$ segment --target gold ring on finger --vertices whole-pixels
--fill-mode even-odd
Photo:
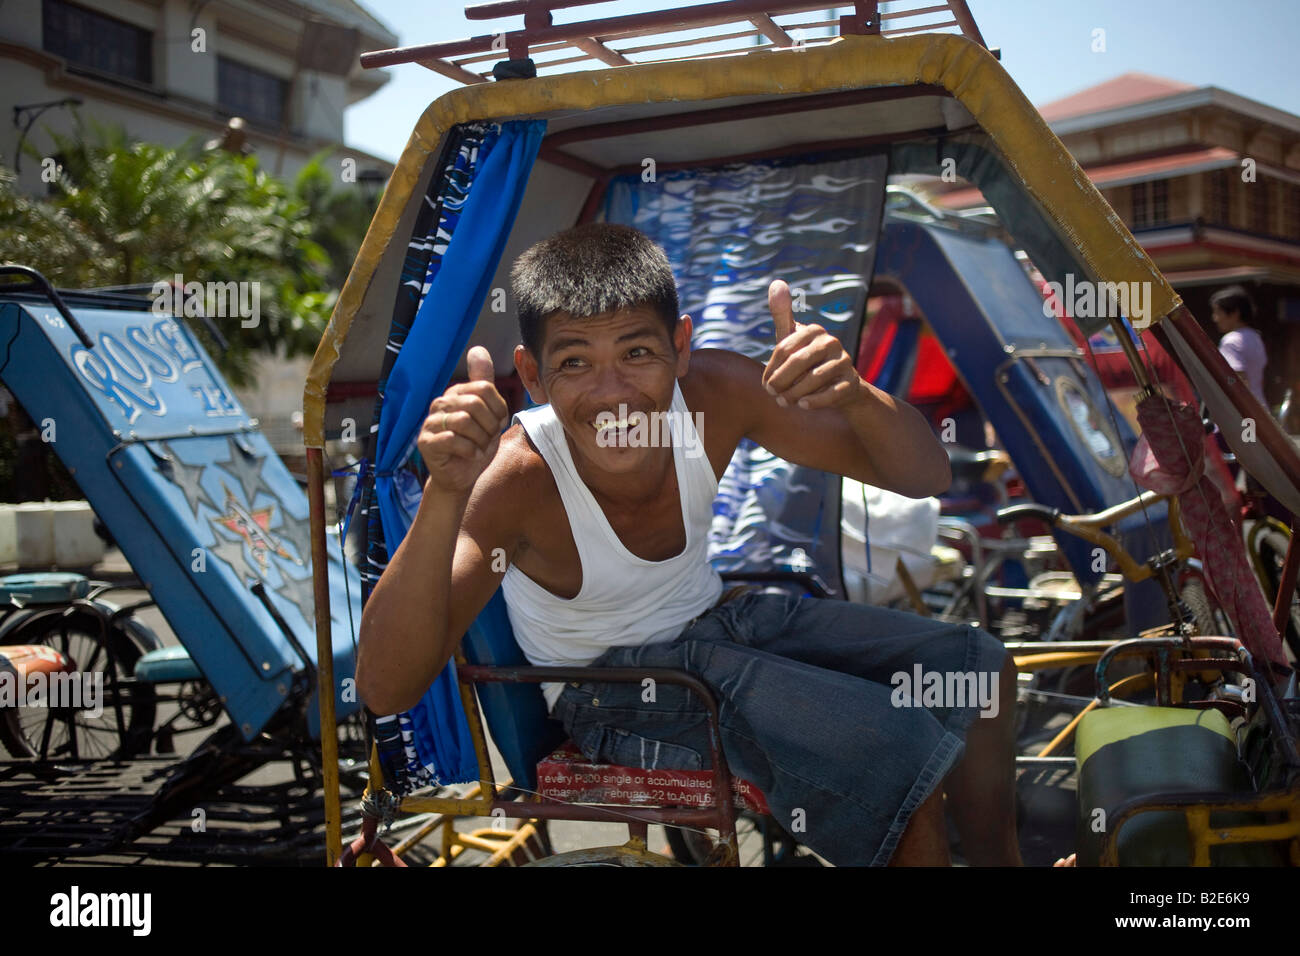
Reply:
[[[442,418],[441,422],[440,429],[444,431],[447,430],[446,421],[447,415],[445,411],[442,414]]]

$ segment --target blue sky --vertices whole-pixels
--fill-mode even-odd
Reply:
[[[1212,85],[1300,115],[1300,0],[1130,0],[967,0],[988,45],[1002,48],[1002,63],[1032,102],[1039,105],[1129,71],[1139,71],[1199,86]],[[410,64],[388,69],[392,78],[382,91],[345,111],[345,142],[395,162],[426,104],[458,85],[418,65]],[[398,34],[402,45],[457,39],[522,25],[522,18],[472,22],[463,18],[464,0],[360,0],[365,7]],[[597,5],[555,13],[556,23],[668,8],[673,0],[612,0]],[[1105,53],[1092,52],[1093,31],[1105,30]]]

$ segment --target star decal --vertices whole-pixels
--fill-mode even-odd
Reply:
[[[297,519],[290,516],[287,512],[282,510],[283,520],[280,528],[276,529],[282,540],[287,540],[293,547],[297,555],[293,560],[299,566],[310,568],[311,564],[311,549],[310,545],[311,537],[310,522],[305,519]]]
[[[293,578],[282,572],[281,576],[283,580],[281,587],[276,589],[276,593],[289,602],[297,606],[309,628],[314,628],[315,620],[314,585],[313,577],[309,575],[304,578]]]
[[[251,505],[258,490],[263,489],[274,497],[278,497],[265,481],[261,473],[266,458],[249,458],[231,436],[227,436],[231,458],[217,462],[228,472],[238,480],[244,492],[246,501]]]
[[[263,574],[268,568],[267,554],[271,553],[290,560],[294,560],[269,528],[274,506],[269,505],[258,508],[246,508],[237,499],[229,487],[223,481],[222,486],[225,493],[225,513],[209,520],[213,525],[238,535],[249,548]]]
[[[200,503],[207,504],[214,512],[220,510],[201,485],[202,476],[207,466],[203,464],[189,465],[182,461],[177,453],[169,445],[165,444],[163,446],[170,458],[171,480],[183,493],[193,513],[197,517]]]
[[[228,564],[243,584],[259,579],[259,573],[247,563],[245,556],[245,542],[241,540],[231,540],[219,534],[217,534],[217,543],[208,550],[214,557]]]

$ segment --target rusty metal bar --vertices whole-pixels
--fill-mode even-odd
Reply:
[[[1143,390],[1143,394],[1148,396],[1152,391],[1152,384],[1145,364],[1139,355],[1135,344],[1119,316],[1113,315],[1108,318],[1108,323],[1122,347],[1134,375],[1137,385]]]
[[[944,29],[948,27],[960,26],[956,19],[937,23],[905,27],[882,31],[882,35],[886,37],[906,36]]]
[[[879,16],[881,21],[906,18],[946,12],[954,12],[946,2],[941,4],[907,10],[891,11],[882,12]]]
[[[1199,637],[1193,638],[1171,637],[1148,637],[1118,641],[1102,655],[1096,665],[1095,671],[1098,696],[1104,705],[1108,699],[1106,673],[1107,668],[1116,657],[1139,655],[1157,655],[1167,665],[1167,656],[1171,650],[1220,649],[1239,654],[1237,666],[1245,673],[1254,676],[1248,653],[1237,639],[1226,637]],[[1169,689],[1158,684],[1158,696],[1165,696],[1161,692]],[[1168,666],[1159,668],[1167,679]]]
[[[749,17],[750,22],[765,36],[778,46],[793,46],[794,42],[790,35],[765,13],[760,13]]]
[[[464,12],[467,19],[474,20],[484,20],[538,12],[550,13],[556,10],[607,2],[607,0],[535,0],[498,0],[498,2],[489,2],[467,6]]]
[[[1286,629],[1296,585],[1297,575],[1300,570],[1300,550],[1297,546],[1297,518],[1293,515],[1290,527],[1291,534],[1283,567],[1279,580],[1279,587],[1273,611],[1273,619],[1275,627],[1281,635],[1285,635]]]
[[[609,173],[605,173],[597,178],[590,189],[574,225],[585,223],[593,220],[597,211],[606,193],[611,176]]]
[[[779,2],[764,0],[721,0],[716,2],[664,11],[655,11],[509,32],[505,34],[508,48],[512,43],[536,44],[590,38],[603,41],[682,29],[694,29],[747,20],[754,14],[778,15],[809,12],[822,6],[805,0]],[[369,52],[360,55],[361,66],[370,69],[435,58],[443,58],[490,51],[501,33],[459,40]]]
[[[608,174],[608,170],[580,158],[564,152],[543,141],[538,152],[538,159],[594,179],[598,179]]]
[[[572,41],[573,45],[591,57],[599,60],[610,66],[621,66],[634,65],[632,61],[593,38],[589,37],[581,37]]]
[[[852,35],[879,34],[881,25],[877,0],[854,0],[854,13],[840,17],[839,22],[839,32],[841,36]]]
[[[311,551],[317,647],[317,672],[326,832],[326,865],[333,866],[342,854],[342,828],[339,783],[337,726],[334,680],[324,492],[323,449],[306,447]]]
[[[620,48],[619,52],[625,55],[695,45],[700,45],[758,36],[760,31],[752,29],[736,32],[719,34],[712,36],[678,39],[668,41]],[[646,62],[660,62],[655,59]]]
[[[456,65],[464,66],[474,63],[498,61],[502,52],[498,50],[484,54],[462,57],[450,62]],[[570,48],[571,44],[564,42],[555,42],[555,43],[535,45],[531,47],[530,53],[534,54]],[[548,60],[537,63],[539,67],[552,65],[564,61],[554,60]]]
[[[485,78],[461,67],[454,63],[434,57],[425,57],[412,61],[419,65],[465,84],[475,84],[485,82]]]
[[[469,731],[474,744],[479,770],[479,786],[484,789],[484,796],[489,799],[497,797],[497,790],[488,750],[482,717],[475,689],[469,680],[458,680],[458,687]],[[458,675],[467,663],[459,646],[454,655]]]
[[[948,0],[948,4],[964,35],[973,40],[986,49],[987,45],[970,11],[966,0]]]
[[[836,140],[806,142],[776,149],[770,149],[747,153],[702,157],[691,160],[657,163],[657,169],[661,171],[721,165],[751,160],[825,152],[841,151],[848,153],[918,135],[929,135],[944,132],[936,129],[893,134],[884,134]],[[639,174],[642,170],[638,163],[604,169],[586,164],[582,168],[574,164],[583,162],[559,150],[551,152],[545,142],[538,156],[557,165],[566,166],[594,178],[601,176],[607,177],[626,174]]]
[[[486,667],[479,665],[458,666],[458,674],[464,681],[512,683],[523,682],[536,683],[552,681],[604,681],[639,684],[646,678],[687,688],[703,702],[709,714],[709,729],[715,809],[707,811],[720,834],[722,842],[734,857],[736,849],[735,816],[730,773],[721,745],[719,708],[712,691],[699,677],[688,672],[666,668],[544,667],[532,666]],[[528,804],[533,811],[543,808],[546,804]],[[650,817],[651,822],[663,822],[657,818]]]
[[[884,134],[847,139],[807,142],[780,148],[755,151],[748,153],[703,157],[693,160],[657,163],[658,172],[722,165],[753,160],[824,152],[839,151],[846,153],[911,137],[915,135],[935,135],[943,130],[926,130],[899,134]],[[639,164],[613,168],[612,172],[616,175],[642,172]]]

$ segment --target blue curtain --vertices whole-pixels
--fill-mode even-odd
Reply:
[[[544,120],[507,122],[485,136],[465,174],[472,176],[467,197],[457,218],[443,217],[438,230],[450,233],[444,256],[431,258],[425,284],[427,290],[386,383],[377,437],[374,492],[388,554],[395,553],[411,524],[420,498],[421,484],[415,472],[405,467],[430,404],[447,386],[477,320],[514,221],[545,129]],[[414,746],[433,783],[445,784],[477,781],[478,767],[458,691],[453,663],[449,663],[409,715]]]

